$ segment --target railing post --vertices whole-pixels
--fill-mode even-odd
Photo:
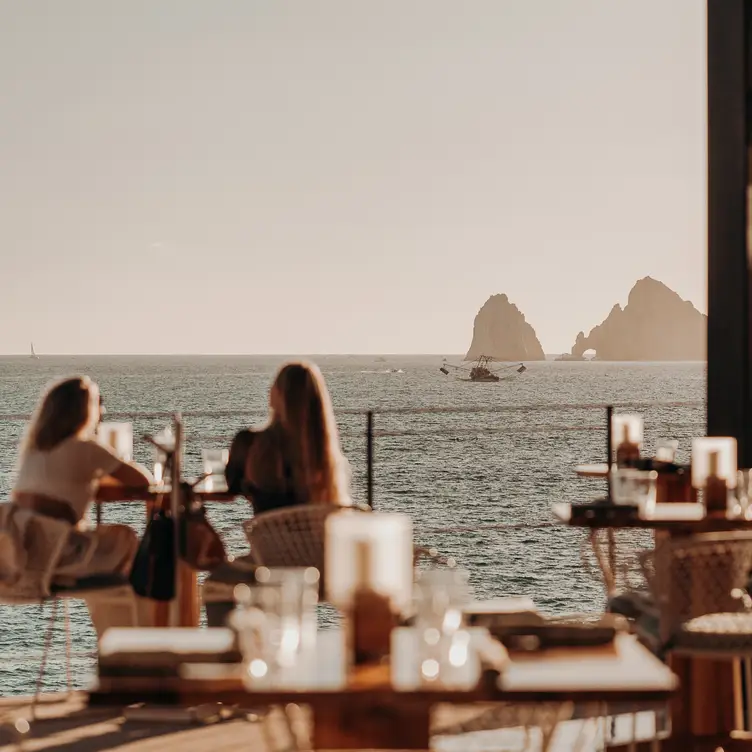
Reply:
[[[171,486],[170,507],[173,524],[174,568],[174,596],[169,605],[169,615],[168,622],[171,627],[181,626],[181,599],[180,552],[179,522],[180,518],[180,509],[182,501],[182,469],[181,464],[183,441],[184,439],[182,417],[179,412],[173,416],[174,432],[174,449],[171,461]]]
[[[373,509],[373,411],[369,410],[367,414],[366,441],[367,481],[367,504]]]
[[[606,419],[607,423],[606,428],[606,454],[607,474],[606,478],[607,482],[607,499],[611,500],[611,469],[613,460],[612,451],[612,428],[613,406],[609,404],[606,408]]]

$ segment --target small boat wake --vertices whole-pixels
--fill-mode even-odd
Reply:
[[[406,372],[402,369],[382,369],[380,370],[361,370],[360,373],[363,374],[403,374]]]

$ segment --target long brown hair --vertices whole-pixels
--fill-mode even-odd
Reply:
[[[24,451],[31,449],[42,451],[50,451],[67,439],[81,433],[92,423],[91,406],[93,390],[98,389],[88,377],[71,377],[53,384],[43,395],[31,420],[24,443]]]
[[[270,394],[271,422],[265,433],[269,440],[256,458],[265,463],[271,460],[275,466],[276,480],[284,483],[284,462],[288,465],[296,496],[301,503],[322,503],[349,504],[345,462],[341,452],[337,427],[329,394],[322,375],[315,365],[296,361],[282,367],[275,378]],[[269,457],[269,449],[276,457]]]

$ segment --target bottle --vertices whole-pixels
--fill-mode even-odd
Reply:
[[[616,450],[616,461],[617,467],[627,467],[631,465],[634,460],[639,460],[640,454],[638,445],[630,441],[629,426],[625,424],[622,427],[622,436],[621,441]]]
[[[718,476],[718,466],[719,452],[710,452],[708,456],[709,469],[704,488],[704,498],[706,513],[713,512],[726,512],[728,500],[728,492],[727,483],[725,479]]]

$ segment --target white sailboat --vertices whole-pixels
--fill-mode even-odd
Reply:
[[[38,360],[39,356],[35,353],[33,342],[31,344],[31,349],[30,356],[28,356],[32,359]]]

